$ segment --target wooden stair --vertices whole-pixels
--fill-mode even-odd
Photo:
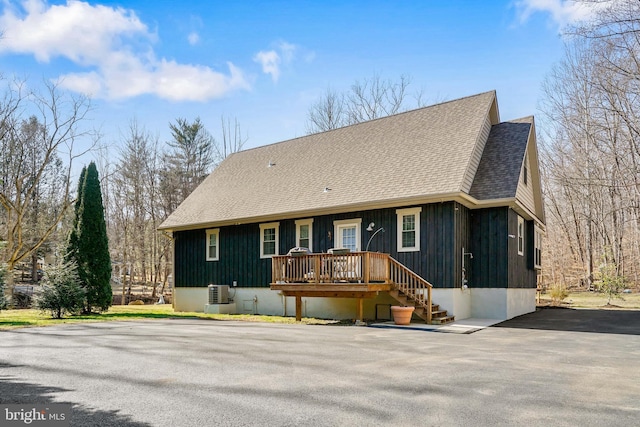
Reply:
[[[427,307],[409,295],[407,295],[397,289],[394,289],[388,292],[391,296],[404,306],[414,306],[415,309],[413,314],[427,322],[428,322],[427,313]],[[432,315],[431,324],[444,324],[452,322],[455,320],[455,316],[449,315],[446,310],[441,310],[438,304],[432,304]]]

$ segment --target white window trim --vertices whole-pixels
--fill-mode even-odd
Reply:
[[[517,240],[517,245],[518,255],[522,256],[524,255],[525,239],[525,223],[524,218],[518,215],[518,219]]]
[[[542,231],[537,225],[534,229],[534,269],[541,269],[542,265],[541,264],[542,259],[541,255],[542,247]],[[539,250],[540,252],[540,257],[537,256]]]
[[[416,208],[396,209],[397,219],[397,252],[411,252],[420,251],[420,227],[421,217],[420,219],[422,208],[420,207],[414,207]],[[411,247],[402,247],[403,217],[407,215],[415,215],[415,246]]]
[[[219,259],[220,247],[219,228],[214,229],[210,229],[206,230],[206,240],[205,245],[206,257],[206,261],[218,261]],[[209,257],[209,250],[210,236],[215,234],[216,238],[216,252],[215,257]]]
[[[313,252],[313,218],[309,219],[295,220],[296,228],[296,246],[298,246],[300,241],[300,227],[304,225],[309,225],[309,234],[308,239],[309,241],[308,248],[310,252]]]
[[[279,254],[279,222],[274,222],[272,223],[268,223],[260,224],[260,258],[263,259],[271,258],[274,256]],[[264,229],[275,228],[275,254],[264,254]]]
[[[362,218],[353,218],[355,219],[339,220],[334,221],[334,227],[333,246],[336,248],[340,248],[342,247],[335,244],[337,243],[340,235],[339,233],[339,229],[344,227],[356,225],[356,251],[361,251],[361,228]]]

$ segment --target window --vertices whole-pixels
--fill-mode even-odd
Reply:
[[[273,256],[278,254],[278,239],[279,223],[269,223],[265,224],[260,224],[260,258],[269,258]]]
[[[518,254],[522,256],[524,253],[524,239],[525,223],[524,219],[520,216],[518,216],[518,232],[517,236]]]
[[[420,218],[421,208],[417,208],[401,209],[396,210],[397,216],[397,227],[398,231],[397,240],[397,248],[398,252],[420,251]]]
[[[360,250],[361,246],[360,230],[361,226],[361,219],[352,219],[348,220],[344,220],[334,221],[334,242],[333,244],[335,248],[349,248],[352,252]]]
[[[542,236],[542,231],[536,227],[534,231],[534,266],[537,270],[541,268],[541,258]]]
[[[215,261],[219,260],[219,229],[211,229],[206,231],[206,261]]]
[[[306,219],[302,220],[295,220],[296,228],[296,245],[300,247],[308,248],[311,253],[312,251],[312,227],[313,219]]]
[[[528,154],[525,154],[524,162],[523,167],[523,182],[525,186],[527,185],[528,181]]]

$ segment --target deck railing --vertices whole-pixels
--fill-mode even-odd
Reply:
[[[344,254],[330,254],[326,253],[288,256],[273,256],[272,261],[272,283],[328,283],[351,282],[369,283],[374,282],[389,283],[389,254],[369,252],[351,252]]]

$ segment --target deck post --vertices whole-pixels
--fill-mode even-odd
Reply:
[[[370,279],[370,253],[365,251],[364,256],[364,283],[369,283]]]
[[[432,298],[431,294],[432,294],[431,290],[432,290],[431,286],[427,286],[427,323],[430,324],[432,323]]]
[[[362,298],[358,298],[357,300],[356,315],[356,319],[361,322],[362,320],[363,322],[363,303],[364,299]]]
[[[300,295],[296,295],[296,321],[301,321],[302,315],[302,300]]]

